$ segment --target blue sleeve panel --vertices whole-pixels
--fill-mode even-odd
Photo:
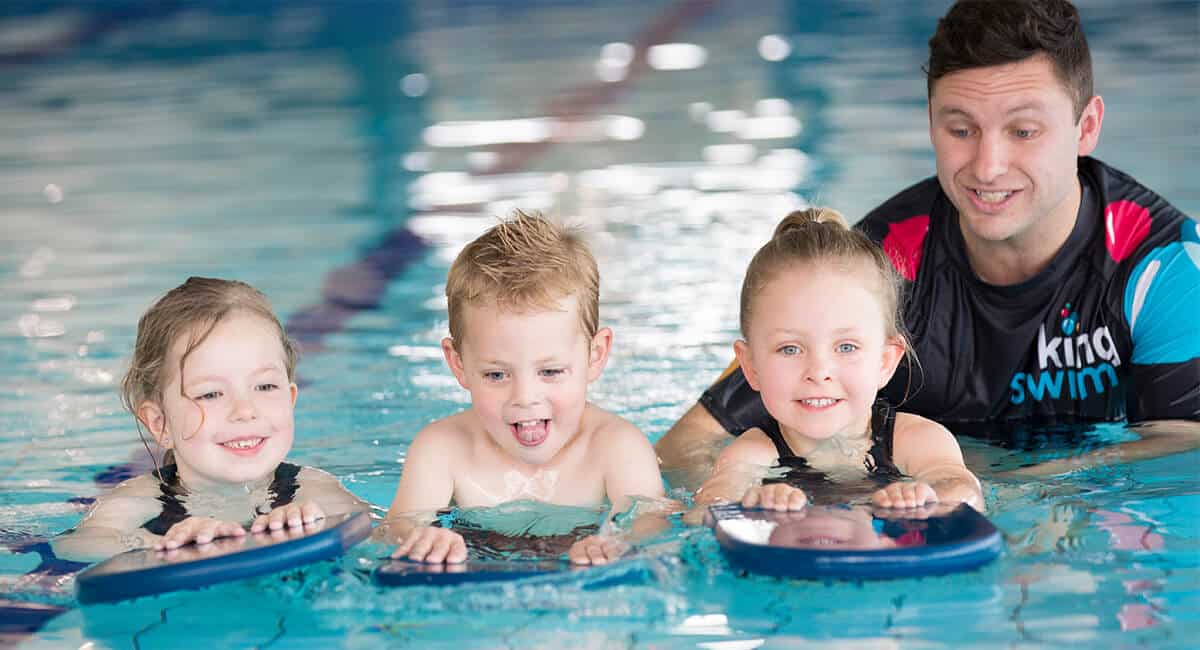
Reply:
[[[1153,249],[1138,262],[1127,282],[1124,293],[1124,314],[1129,325],[1133,344],[1132,373],[1138,395],[1131,397],[1129,420],[1175,418],[1200,419],[1200,223],[1188,219],[1182,224],[1180,240]]]

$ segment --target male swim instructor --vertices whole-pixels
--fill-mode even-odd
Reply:
[[[927,63],[930,132],[938,174],[897,194],[865,217],[857,226],[882,245],[906,282],[905,320],[920,366],[899,372],[882,394],[904,410],[930,417],[961,433],[980,429],[1008,430],[1055,424],[1121,420],[1151,424],[1139,427],[1143,438],[1035,469],[1049,474],[1099,460],[1132,460],[1200,446],[1200,225],[1125,174],[1087,156],[1096,148],[1105,111],[1101,97],[1093,94],[1091,57],[1076,8],[1064,0],[959,0],[938,24]],[[738,368],[730,368],[655,446],[666,470],[695,465],[694,452],[757,424],[766,411]]]

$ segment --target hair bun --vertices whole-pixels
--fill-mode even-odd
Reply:
[[[841,213],[831,208],[821,207],[816,207],[793,211],[783,218],[776,228],[773,237],[778,237],[787,232],[803,229],[818,224],[834,224],[845,229],[849,229],[849,224]]]

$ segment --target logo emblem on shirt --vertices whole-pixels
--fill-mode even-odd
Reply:
[[[1015,373],[1010,383],[1010,401],[1014,404],[1022,404],[1028,399],[1039,402],[1049,399],[1068,398],[1074,400],[1082,400],[1115,388],[1119,382],[1116,370],[1122,363],[1108,327],[1103,325],[1087,331],[1071,303],[1066,303],[1058,313],[1058,330],[1062,336],[1049,336],[1045,322],[1039,329],[1036,354],[1038,366],[1036,371]]]
[[[1071,312],[1071,303],[1066,303],[1064,308],[1059,312],[1062,319],[1060,326],[1063,335],[1070,337],[1074,332],[1078,323],[1078,312]]]

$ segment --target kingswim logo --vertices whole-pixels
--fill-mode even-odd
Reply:
[[[1071,399],[1085,400],[1089,395],[1102,393],[1116,387],[1119,382],[1116,368],[1122,363],[1107,326],[1098,327],[1089,332],[1084,332],[1077,313],[1068,302],[1059,314],[1058,330],[1062,336],[1048,336],[1045,323],[1039,330],[1037,356],[1039,368],[1037,372],[1017,372],[1010,382],[1012,404],[1023,404],[1028,398],[1037,401],[1060,398],[1065,394]]]

